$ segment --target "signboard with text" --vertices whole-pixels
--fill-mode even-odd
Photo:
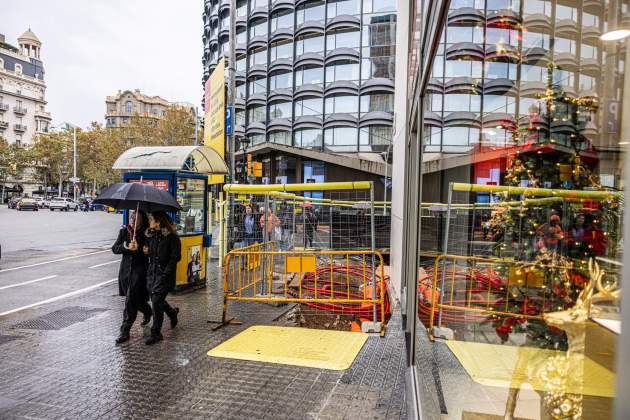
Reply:
[[[128,182],[133,183],[137,183],[142,182],[143,184],[147,184],[151,185],[156,188],[168,192],[169,188],[169,183],[168,179],[129,179]]]
[[[205,86],[205,103],[204,110],[205,114],[204,139],[204,145],[212,148],[217,151],[223,159],[225,155],[225,124],[226,120],[225,111],[225,60],[221,59],[216,67],[208,79]],[[224,175],[211,175],[209,179],[210,184],[224,183]]]

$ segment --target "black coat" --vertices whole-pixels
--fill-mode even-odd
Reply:
[[[160,231],[155,231],[147,230],[146,233],[149,261],[149,265],[147,277],[147,288],[150,293],[165,293],[174,291],[176,280],[176,267],[181,258],[181,242],[177,234],[170,233],[165,228]]]
[[[143,232],[136,233],[136,240],[139,246],[137,251],[132,251],[127,247],[131,241],[127,228],[124,225],[120,230],[116,241],[112,247],[113,253],[122,256],[118,277],[119,291],[119,295],[123,296],[127,295],[127,291],[132,288],[134,293],[138,293],[142,295],[146,295],[146,277],[148,266],[148,257],[142,251],[142,247],[146,242],[146,238]]]

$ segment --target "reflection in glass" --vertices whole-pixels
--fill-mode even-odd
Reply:
[[[178,235],[197,234],[204,233],[204,213],[205,187],[205,180],[201,179],[185,178],[177,177],[177,201],[183,209],[176,213],[175,221]]]

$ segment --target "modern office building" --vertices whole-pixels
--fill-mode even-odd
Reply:
[[[166,113],[167,109],[172,106],[182,107],[189,110],[194,115],[195,109],[193,105],[189,103],[175,102],[170,102],[158,96],[151,96],[144,94],[136,88],[135,90],[120,90],[114,95],[106,97],[106,127],[111,128],[124,127],[132,116],[138,116],[147,118],[158,119],[162,118]]]
[[[18,38],[18,48],[6,42],[5,36],[0,34],[0,136],[4,138],[11,144],[26,146],[32,144],[34,136],[39,133],[48,131],[51,119],[51,115],[45,109],[47,103],[45,99],[46,85],[44,79],[44,69],[41,54],[42,43],[34,33],[29,29]]]
[[[416,418],[627,418],[630,411],[627,399],[630,340],[620,327],[628,320],[628,305],[614,298],[599,302],[602,287],[595,286],[596,299],[586,296],[588,286],[598,282],[597,272],[586,268],[589,262],[603,268],[610,290],[627,283],[627,252],[621,252],[628,219],[622,199],[628,180],[626,149],[630,140],[629,47],[627,35],[630,16],[627,2],[596,0],[461,0],[429,2],[399,0],[398,12],[410,19],[398,22],[396,96],[396,115],[407,115],[405,122],[397,119],[394,139],[391,282],[401,297],[409,367],[408,386],[409,416]],[[585,366],[592,362],[603,369],[598,375]],[[532,275],[521,280],[522,268]],[[482,277],[491,272],[491,286]]]
[[[238,0],[236,10],[236,78],[235,135],[249,139],[247,151],[263,162],[263,182],[313,182],[370,179],[377,180],[377,194],[382,191],[391,151],[392,138],[396,17],[396,5],[394,0],[345,0],[335,1],[313,0]],[[221,58],[229,59],[229,1],[206,0],[204,12],[203,85]]]

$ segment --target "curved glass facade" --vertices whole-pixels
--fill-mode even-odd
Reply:
[[[236,102],[237,124],[236,131],[250,136],[253,144],[267,141],[320,150],[351,152],[380,152],[392,142],[394,59],[396,20],[396,2],[391,0],[256,0],[238,1],[236,9],[237,65]],[[204,78],[204,84],[220,58],[229,58],[229,8],[219,0],[207,0],[204,11]],[[260,133],[262,122],[265,127],[265,135]]]

